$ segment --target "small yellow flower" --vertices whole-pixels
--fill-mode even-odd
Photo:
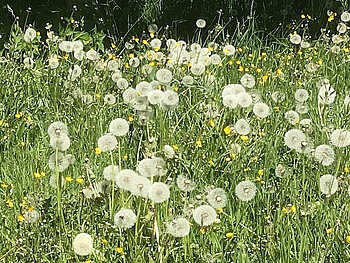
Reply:
[[[128,159],[128,155],[127,154],[123,156],[123,159],[126,160]]]
[[[228,157],[226,158],[225,159],[226,162],[230,162],[231,160],[232,159]]]
[[[39,178],[41,177],[41,174],[38,172],[34,172],[34,177],[38,179]]]
[[[45,175],[46,175],[44,171],[41,171],[40,173],[43,178]]]
[[[109,243],[106,239],[102,238],[101,237],[101,242],[105,245],[107,245]]]
[[[215,124],[213,120],[210,120],[209,123],[210,126],[213,127],[215,126]]]
[[[179,149],[177,145],[174,145],[172,146],[174,150],[178,150]]]
[[[154,38],[154,33],[152,32],[150,32],[150,37],[153,38]]]
[[[117,253],[121,254],[122,252],[123,254],[123,248],[121,247],[117,247],[116,249]]]
[[[78,177],[80,178],[76,178],[76,182],[79,184],[83,183],[84,179],[83,177]]]
[[[23,141],[21,141],[20,144],[23,148],[25,146],[25,142]]]
[[[241,61],[240,60],[236,60],[236,64],[239,65],[241,64]]]
[[[305,14],[303,14],[302,13],[301,18],[305,19],[303,18],[306,18]]]
[[[349,171],[350,171],[348,167],[344,167],[344,171],[345,173],[349,173]]]
[[[257,68],[256,70],[259,74],[262,70],[261,68]]]
[[[199,230],[201,234],[204,234],[205,232],[205,230],[203,229],[201,229]]]
[[[233,61],[231,60],[227,63],[230,65],[234,64],[233,63]]]
[[[1,188],[7,188],[9,186],[6,184],[1,184]]]
[[[21,208],[25,208],[26,206],[25,202],[19,204]]]
[[[290,212],[296,213],[296,208],[293,204],[290,209],[292,211]]]
[[[260,169],[258,170],[258,174],[261,176],[264,172],[265,168]]]
[[[238,71],[242,72],[244,69],[244,67],[243,66],[239,66]]]
[[[70,176],[66,176],[65,179],[67,182],[72,182],[73,180],[74,179]]]
[[[321,58],[318,62],[319,65],[322,65],[323,62]]]
[[[227,134],[227,135],[231,133],[232,129],[230,127],[226,126],[224,129],[225,134]]]
[[[147,40],[143,40],[142,42],[145,46],[146,44],[147,46],[148,42]]]
[[[217,209],[219,213],[223,213],[223,208],[219,208]]]
[[[198,147],[202,147],[202,143],[199,139],[198,141],[197,139],[196,144]]]
[[[133,116],[129,116],[128,118],[129,122],[132,122],[134,120]]]
[[[91,260],[87,260],[82,263],[93,263],[93,261]]]
[[[6,202],[8,207],[11,208],[15,207],[14,206],[14,204],[9,198]]]
[[[112,45],[111,45],[114,50],[116,47],[116,45],[112,43]]]
[[[285,207],[283,207],[282,210],[283,213],[287,214],[289,212],[287,208]]]
[[[33,211],[34,209],[33,205],[32,207],[31,205],[28,209],[29,212]]]
[[[102,151],[99,147],[96,147],[95,150],[95,154],[99,155],[100,153],[101,155]]]
[[[328,228],[327,230],[326,228],[326,233],[329,234],[333,232],[335,230],[332,228]]]
[[[330,22],[334,20],[334,15],[330,15],[328,19],[328,22]]]
[[[175,88],[174,86],[174,91],[176,91],[177,92],[179,88],[176,86]]]
[[[19,119],[21,116],[20,112],[19,114],[18,112],[16,115],[15,113],[15,118]]]
[[[249,138],[247,135],[241,135],[240,138],[242,141],[246,141],[250,139]]]
[[[211,160],[209,160],[209,165],[213,166],[214,164],[215,163]]]
[[[132,53],[130,53],[129,56],[129,58],[134,58],[134,54]]]
[[[23,215],[20,214],[17,218],[18,223],[19,222],[23,222],[24,220],[24,219]]]
[[[102,96],[100,94],[96,93],[95,96],[96,98],[100,98]]]
[[[348,236],[347,235],[345,239],[347,243],[350,243],[350,235],[349,235]]]
[[[279,110],[279,107],[278,106],[274,106],[273,109],[275,110]]]
[[[232,232],[228,232],[227,234],[226,232],[226,237],[229,238],[233,237],[233,233]]]
[[[281,74],[282,73],[282,69],[280,68],[277,69],[277,74]]]

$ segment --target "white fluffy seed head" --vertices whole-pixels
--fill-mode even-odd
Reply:
[[[120,210],[115,214],[114,221],[115,226],[120,228],[127,229],[133,227],[136,221],[136,216],[134,212],[130,209],[126,209],[124,208]]]
[[[202,205],[198,207],[193,211],[193,218],[196,223],[202,226],[208,226],[214,223],[215,220],[217,215],[215,210],[212,206],[206,205]]]
[[[125,135],[127,134],[129,130],[129,126],[128,122],[124,119],[120,118],[115,118],[117,119],[112,120],[109,126],[109,129],[112,134],[118,137],[121,136]]]
[[[245,181],[243,181],[237,184],[235,189],[235,193],[238,198],[243,201],[248,201],[252,200],[255,196],[257,191],[255,184],[251,181],[247,180]]]
[[[247,135],[250,131],[250,126],[248,122],[244,119],[239,119],[236,123],[234,127],[235,130],[238,134],[243,135]]]
[[[85,256],[90,254],[93,248],[93,240],[91,236],[89,234],[85,233],[81,233],[77,235],[73,241],[73,249],[76,254],[81,256]]]
[[[166,223],[166,226],[168,233],[175,237],[183,237],[189,234],[190,230],[190,224],[188,220],[184,218],[178,218]]]
[[[157,203],[161,203],[169,199],[170,197],[170,192],[169,188],[166,184],[159,182],[155,182],[157,183],[153,183],[151,187],[150,186],[149,197],[153,202]]]
[[[117,140],[115,136],[111,134],[107,134],[102,136],[98,139],[98,146],[103,152],[106,151],[110,151],[115,150],[118,144]]]
[[[325,174],[327,175],[323,175],[320,179],[320,191],[328,196],[328,197],[332,195],[337,191],[338,185],[338,180],[333,176],[329,174]]]
[[[255,104],[253,108],[253,111],[256,116],[261,118],[265,118],[269,115],[270,111],[270,107],[264,103],[263,102],[259,102]]]

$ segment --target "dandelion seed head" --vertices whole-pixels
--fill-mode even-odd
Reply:
[[[119,170],[118,166],[114,165],[110,165],[106,167],[105,167],[103,171],[103,173],[104,179],[105,179],[109,181],[115,180],[117,173],[118,175]]]
[[[237,184],[235,189],[235,193],[238,198],[243,201],[248,201],[252,200],[255,196],[257,192],[256,186],[255,185],[252,181],[246,180],[247,181],[243,181]]]
[[[334,161],[335,155],[333,150],[330,146],[326,145],[320,145],[315,148],[314,156],[315,160],[325,166],[327,166],[331,165]]]
[[[329,174],[327,174],[320,177],[320,191],[328,197],[332,195],[337,191],[338,185],[338,180],[333,176]]]
[[[346,147],[350,145],[350,132],[344,129],[335,129],[330,136],[330,140],[332,144],[336,147]]]
[[[159,90],[152,90],[152,91],[148,93],[148,100],[150,104],[155,105],[160,104],[162,100],[163,96],[163,91]]]
[[[130,169],[125,169],[118,172],[115,178],[116,185],[121,189],[127,190],[130,191],[131,189],[131,185],[133,180],[138,174],[134,171]]]
[[[210,191],[209,192],[207,196],[207,200],[210,205],[216,209],[225,207],[226,206],[227,198],[225,190],[221,188],[215,188]]]
[[[290,171],[285,166],[281,164],[278,164],[275,169],[275,175],[280,178],[284,178],[290,175]]]
[[[307,90],[303,89],[298,89],[297,91],[296,89],[295,96],[295,100],[299,102],[304,102],[308,99],[309,95]]]
[[[255,82],[255,77],[253,75],[246,73],[247,74],[243,75],[240,81],[243,86],[247,88],[253,88],[255,86],[256,80]]]
[[[176,183],[179,189],[185,192],[189,192],[193,190],[195,187],[195,183],[182,174],[181,174],[177,177],[176,182]]]
[[[169,199],[170,197],[170,191],[167,185],[163,183],[159,182],[155,182],[157,183],[153,183],[151,187],[150,186],[149,197],[153,202],[157,203],[161,203]]]
[[[301,131],[297,129],[292,129],[288,131],[287,131],[284,137],[285,144],[290,148],[296,150],[300,151],[302,146],[302,142],[306,142],[307,140],[306,135]]]
[[[149,179],[145,177],[141,176],[133,176],[131,182],[130,187],[130,191],[133,195],[138,196],[144,197],[145,198],[149,196],[149,192],[151,187],[151,183]]]
[[[259,102],[255,104],[253,108],[253,111],[256,116],[261,118],[265,118],[269,115],[270,111],[270,107],[264,103],[263,102]]]
[[[126,209],[124,208],[120,210],[115,214],[114,221],[115,226],[120,228],[127,229],[131,228],[135,225],[136,221],[136,216],[134,212],[130,209]]]
[[[129,129],[129,125],[127,121],[125,119],[121,118],[117,118],[113,120],[112,120],[109,126],[109,129],[112,134],[118,137],[121,136],[125,135],[128,133]]]
[[[106,94],[104,97],[104,102],[109,105],[114,105],[116,102],[116,97],[112,94]]]
[[[89,255],[92,251],[93,247],[93,240],[91,236],[89,234],[85,233],[80,233],[74,238],[73,243],[73,248],[74,252],[78,255],[83,256]]]
[[[250,126],[248,122],[244,119],[239,119],[236,123],[234,127],[235,130],[238,134],[243,135],[247,135],[250,131]]]
[[[216,219],[217,215],[215,210],[212,206],[206,205],[202,205],[193,210],[193,218],[196,223],[202,226],[208,226],[212,224],[213,224]]]
[[[173,75],[171,71],[167,69],[163,68],[164,69],[159,69],[156,74],[156,78],[159,82],[163,84],[167,84],[170,83],[173,78]]]
[[[118,143],[116,138],[114,135],[110,134],[105,134],[107,135],[104,135],[99,138],[97,143],[99,148],[104,152],[111,151],[117,148]]]
[[[237,95],[237,99],[239,106],[244,107],[242,108],[246,108],[249,107],[252,103],[252,98],[250,94],[246,92],[242,92]]]
[[[166,223],[167,232],[173,236],[176,237],[183,237],[189,234],[190,230],[190,224],[188,220],[184,218],[178,218]]]

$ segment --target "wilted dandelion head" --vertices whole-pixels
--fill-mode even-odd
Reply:
[[[129,126],[128,122],[125,119],[119,118],[112,120],[109,126],[109,129],[112,134],[118,137],[118,136],[122,136],[127,134],[129,130]]]
[[[241,148],[242,148],[239,144],[235,143],[233,143],[229,145],[230,147],[230,152],[233,154],[237,155],[241,152]]]
[[[236,123],[234,127],[235,130],[238,134],[243,135],[247,135],[250,131],[250,126],[248,122],[244,119],[239,119]]]
[[[175,152],[173,148],[174,147],[172,147],[169,145],[164,145],[163,150],[165,157],[169,158],[170,159],[174,157],[175,156]]]
[[[151,183],[149,179],[145,177],[141,176],[134,176],[131,181],[130,190],[131,193],[136,196],[148,197],[151,185]]]
[[[34,210],[26,210],[23,214],[25,224],[26,223],[34,223],[38,221],[40,217],[40,215],[38,211],[33,209]]]
[[[73,241],[73,249],[76,254],[81,256],[85,256],[90,254],[92,252],[93,248],[93,240],[91,236],[89,234],[85,233],[81,233],[77,235]]]
[[[275,169],[275,174],[277,177],[284,178],[290,175],[290,171],[285,166],[281,164],[278,164]]]
[[[184,85],[188,86],[193,84],[194,82],[194,80],[192,76],[187,75],[183,77],[182,82]]]
[[[277,103],[278,102],[280,102],[284,101],[285,97],[285,93],[278,91],[276,91],[272,93],[271,96],[272,100]]]
[[[177,177],[176,182],[176,183],[179,189],[185,192],[188,192],[193,190],[195,186],[195,183],[182,174],[181,174]]]
[[[242,92],[237,95],[237,99],[239,106],[244,107],[242,108],[246,108],[249,107],[252,103],[252,98],[250,94],[246,92]]]
[[[173,236],[176,237],[183,237],[189,234],[190,230],[190,224],[188,220],[184,218],[178,218],[166,223],[167,232]]]
[[[315,160],[325,166],[327,166],[331,165],[334,161],[335,155],[333,150],[330,146],[326,145],[320,145],[315,148],[314,156]]]
[[[103,173],[104,179],[105,179],[109,181],[115,180],[117,173],[118,175],[119,170],[118,166],[114,165],[110,165],[106,167],[105,167],[103,171]]]
[[[105,135],[104,135],[99,138],[97,143],[99,148],[104,152],[106,151],[110,151],[115,150],[118,144],[117,140],[115,136],[111,134],[107,134]]]
[[[241,81],[240,79],[242,85],[247,88],[252,88],[254,87],[256,82],[255,81],[255,77],[252,75],[247,73],[241,77]]]
[[[134,212],[130,209],[126,209],[124,208],[120,210],[115,214],[114,221],[115,226],[120,228],[127,229],[133,227],[136,221],[136,216]]]
[[[270,107],[264,103],[263,102],[259,102],[255,104],[253,108],[253,111],[256,116],[261,118],[265,118],[269,115],[270,111]]]
[[[120,188],[126,190],[130,191],[131,187],[132,181],[138,174],[134,171],[129,169],[126,169],[119,171],[115,178],[116,185]]]
[[[291,124],[295,124],[299,122],[299,114],[296,112],[292,110],[288,111],[284,114],[286,115],[284,116],[287,121]]]
[[[203,226],[208,226],[212,224],[216,219],[217,215],[215,210],[212,206],[206,205],[202,205],[193,210],[193,218],[196,223]]]
[[[159,82],[163,84],[167,84],[170,83],[173,78],[173,75],[171,71],[167,69],[163,68],[164,69],[159,69],[156,74],[156,78]]]
[[[332,195],[337,191],[338,185],[338,180],[333,176],[329,174],[327,174],[320,177],[320,191],[328,196],[328,197]]]
[[[210,205],[215,208],[222,208],[226,206],[227,198],[225,190],[221,188],[215,188],[211,190],[210,190],[207,196],[207,200]]]
[[[247,181],[243,181],[237,184],[235,189],[235,193],[238,198],[243,201],[248,201],[252,200],[255,196],[257,192],[256,186],[255,185],[252,181],[246,180]]]
[[[157,183],[153,183],[151,187],[150,186],[149,197],[153,202],[157,203],[161,203],[169,199],[170,197],[170,192],[169,187],[165,184],[161,182],[155,182]]]
[[[329,86],[331,85],[325,81],[319,84],[320,87],[318,95],[318,100],[320,104],[323,104],[328,105],[334,102],[336,96],[336,92],[333,87]]]
[[[296,89],[295,96],[295,100],[299,102],[304,102],[308,99],[309,95],[307,90],[303,89],[298,89],[297,91]]]
[[[345,147],[350,145],[350,132],[344,129],[337,129],[333,131],[330,137],[331,144],[332,144],[337,147]]]
[[[292,129],[288,131],[287,131],[284,137],[285,144],[290,148],[296,150],[301,150],[302,144],[302,142],[306,142],[306,135],[301,131],[297,129]]]
[[[104,97],[104,102],[109,105],[114,105],[116,102],[116,97],[112,94],[106,94]]]
[[[58,137],[62,134],[68,134],[68,129],[66,125],[64,123],[60,122],[54,122],[50,124],[48,128],[48,133],[50,137],[54,137],[54,136]]]
[[[48,161],[48,165],[51,170],[55,171],[57,165],[58,172],[61,172],[68,168],[68,167],[71,163],[69,156],[68,157],[63,154],[64,153],[59,152],[57,155],[57,164],[56,161],[56,153],[51,154]]]
[[[297,103],[296,106],[296,111],[300,114],[305,114],[309,111],[309,107],[305,104],[301,103]]]

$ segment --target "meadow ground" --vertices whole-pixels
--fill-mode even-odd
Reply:
[[[350,13],[337,14],[329,13],[328,23],[319,39],[308,39],[307,24],[311,17],[304,14],[290,29],[290,36],[266,40],[255,37],[252,20],[237,28],[233,35],[226,35],[224,25],[217,24],[206,39],[201,37],[203,30],[208,30],[204,20],[197,20],[198,31],[191,41],[174,40],[165,29],[150,24],[147,33],[117,42],[110,47],[103,47],[103,33],[78,31],[79,22],[72,20],[58,32],[28,26],[22,29],[14,23],[9,41],[0,53],[0,262],[308,262],[346,262],[350,261],[349,184],[350,107],[349,40],[347,31]],[[335,23],[336,31],[328,31]]]

